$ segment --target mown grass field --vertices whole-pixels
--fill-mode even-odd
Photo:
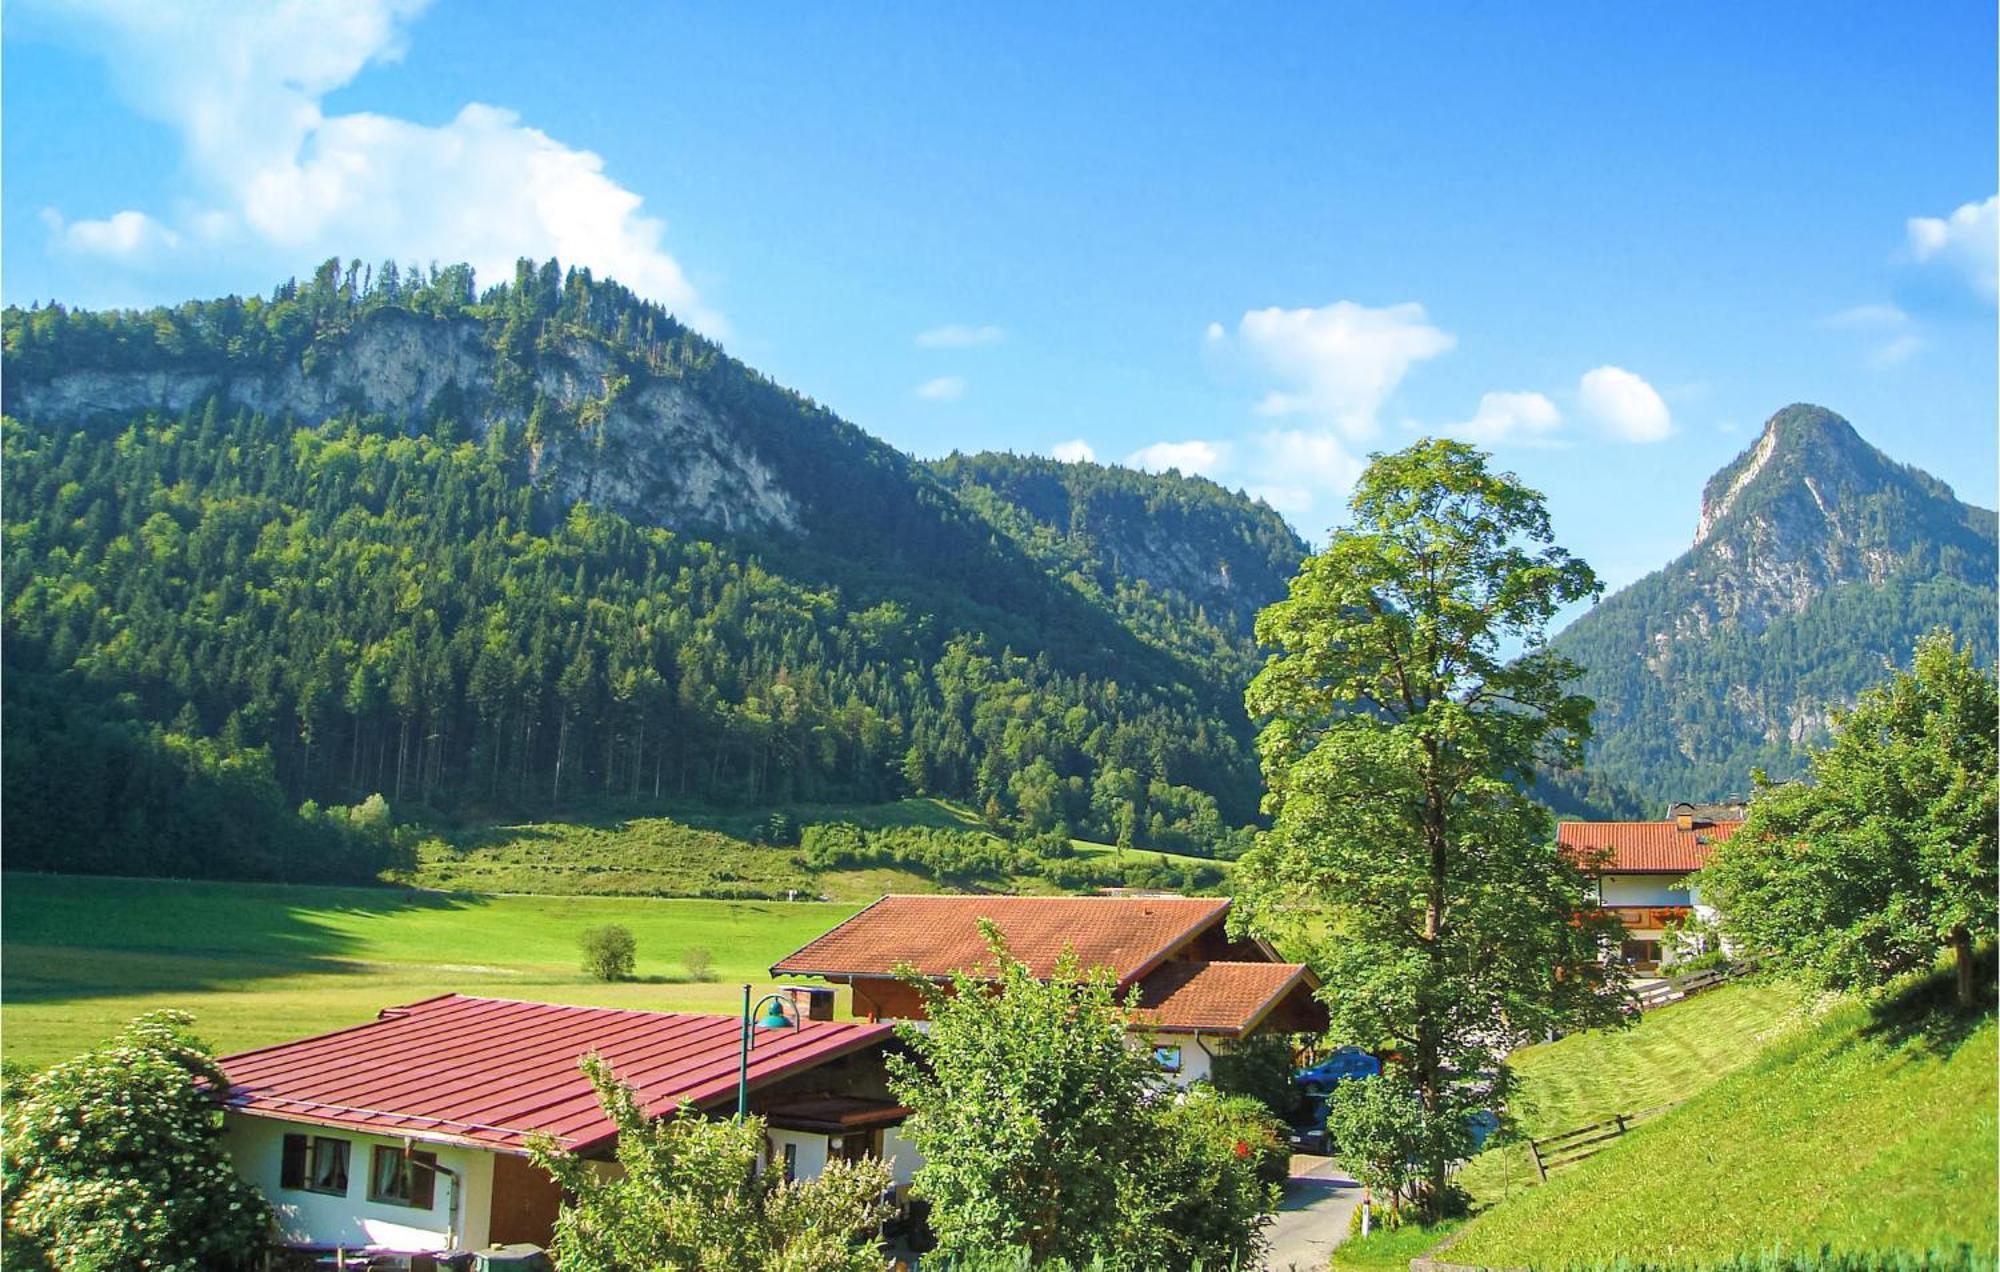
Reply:
[[[1213,867],[1227,875],[1234,866],[1233,861],[1139,848],[1121,849],[1115,845],[1073,838],[1070,842],[1078,857],[1091,858],[1122,858],[1130,860],[1145,858],[1164,858],[1168,863],[1178,866]]]
[[[1969,1246],[1989,1259],[2000,1236],[1996,1223],[1996,1029],[1991,1012],[1970,1021],[1936,1009],[1936,985],[1881,1011],[1846,1000],[1814,1022],[1782,1034],[1752,1059],[1578,1166],[1558,1171],[1546,1185],[1520,1190],[1474,1219],[1450,1254],[1455,1261],[1501,1267],[1566,1268],[1627,1259],[1681,1265],[1755,1252],[1916,1253]]]
[[[1,878],[0,1036],[6,1058],[36,1066],[77,1053],[143,1011],[176,1006],[196,1013],[198,1031],[222,1051],[233,1051],[368,1020],[381,1008],[452,991],[593,1005],[734,1012],[745,982],[766,986],[768,964],[855,912],[857,904],[444,894],[411,890],[184,882],[9,874]],[[586,927],[625,924],[636,936],[638,981],[606,985],[580,970],[577,938]],[[713,981],[692,982],[682,959],[698,945],[713,953]]]
[[[1585,1032],[1517,1051],[1509,1059],[1520,1085],[1511,1110],[1524,1135],[1540,1137],[1687,1098],[1727,1074],[1756,1060],[1768,1043],[1805,1021],[1804,996],[1789,982],[1761,979],[1736,982],[1648,1013],[1628,1029]],[[1519,1142],[1491,1149],[1469,1164],[1459,1180],[1480,1203],[1494,1202],[1534,1182],[1532,1165],[1526,1145]]]

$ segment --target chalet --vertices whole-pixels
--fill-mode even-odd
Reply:
[[[1111,968],[1121,994],[1137,986],[1141,1019],[1135,1026],[1152,1035],[1157,1060],[1183,1086],[1207,1075],[1215,1055],[1254,1033],[1323,1032],[1327,1022],[1325,1008],[1314,996],[1319,982],[1305,965],[1285,962],[1261,940],[1230,938],[1225,929],[1230,899],[1151,896],[1080,897],[928,896],[890,895],[773,965],[774,977],[813,977],[851,987],[853,1013],[875,1022],[924,1019],[922,997],[897,975],[903,967],[936,981],[992,964],[978,922],[988,919],[998,927],[1012,954],[1038,975],[1049,975],[1066,947],[1086,966]]]
[[[1558,825],[1558,845],[1593,877],[1598,905],[1619,919],[1627,931],[1621,955],[1636,970],[1649,973],[1660,968],[1665,930],[1693,916],[1711,917],[1686,877],[1706,865],[1714,847],[1730,838],[1742,825],[1741,806],[1675,804],[1667,820],[1644,822],[1563,822]]]
[[[225,1143],[236,1169],[274,1203],[284,1242],[297,1248],[409,1257],[509,1243],[548,1244],[559,1206],[557,1186],[525,1155],[527,1137],[541,1132],[587,1157],[611,1159],[616,1136],[578,1062],[594,1051],[635,1091],[654,1117],[683,1107],[723,1116],[736,1109],[743,1023],[735,1016],[576,1007],[449,994],[389,1009],[363,1025],[226,1057]],[[830,1157],[872,1154],[890,1161],[899,1185],[907,1185],[916,1161],[896,1130],[906,1112],[888,1097],[882,1052],[893,1040],[890,1025],[812,1019],[795,1010],[786,1029],[753,1030],[747,1081],[750,1110],[768,1119],[765,1163],[802,1178],[816,1175]]]

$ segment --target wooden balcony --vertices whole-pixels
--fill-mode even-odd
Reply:
[[[1641,906],[1614,906],[1601,907],[1598,912],[1615,917],[1628,930],[1662,929],[1688,919],[1692,912],[1692,907],[1685,905]]]

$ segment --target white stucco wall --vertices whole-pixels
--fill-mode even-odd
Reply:
[[[923,1159],[913,1143],[902,1136],[900,1128],[892,1127],[884,1129],[882,1144],[884,1158],[892,1170],[893,1180],[899,1191],[908,1187],[922,1163]]]
[[[828,1139],[822,1134],[773,1128],[768,1132],[772,1143],[771,1169],[782,1169],[785,1144],[797,1146],[793,1177],[801,1180],[815,1178],[824,1170],[828,1153]]]
[[[1633,874],[1605,874],[1599,879],[1600,903],[1607,906],[1682,906],[1691,904],[1690,895],[1681,876]]]
[[[426,1252],[455,1248],[450,1230],[454,1185],[450,1177],[438,1175],[430,1210],[368,1201],[368,1180],[373,1147],[380,1144],[400,1150],[404,1140],[231,1113],[227,1116],[223,1143],[240,1175],[255,1186],[273,1205],[284,1242]],[[493,1166],[492,1153],[479,1150],[418,1142],[419,1150],[435,1153],[439,1165],[459,1173],[456,1248],[478,1248],[488,1244]],[[342,1197],[281,1187],[283,1137],[289,1132],[346,1139],[349,1143],[348,1192]]]

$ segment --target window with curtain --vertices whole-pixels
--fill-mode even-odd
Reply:
[[[347,1193],[350,1141],[341,1138],[288,1133],[284,1138],[280,1183],[283,1188],[343,1196]]]
[[[397,1147],[377,1145],[373,1150],[370,1175],[369,1199],[375,1202],[412,1207],[418,1209],[430,1209],[434,1202],[436,1156],[429,1152],[405,1152]]]

